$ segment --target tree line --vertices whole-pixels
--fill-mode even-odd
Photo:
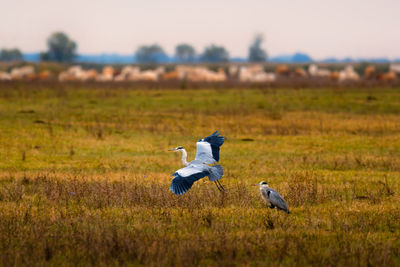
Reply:
[[[193,46],[187,43],[181,43],[176,46],[174,56],[177,62],[183,63],[204,62],[215,63],[228,62],[230,58],[229,53],[225,47],[212,44],[204,48],[203,52],[199,54],[197,52]],[[66,62],[74,62],[77,58],[77,43],[69,38],[64,32],[58,32],[51,34],[47,41],[47,51],[40,53],[40,59],[43,61]],[[138,48],[135,53],[135,58],[138,63],[154,63],[163,62],[168,59],[168,55],[160,45],[156,44],[149,45],[143,45]],[[254,38],[249,47],[248,54],[248,62],[263,62],[267,61],[267,53],[262,47],[263,39],[262,35],[258,34]],[[23,55],[19,49],[13,48],[15,49],[2,49],[0,52],[0,61],[19,61],[23,60]]]

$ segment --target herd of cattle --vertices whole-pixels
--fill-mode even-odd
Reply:
[[[94,69],[85,70],[80,66],[72,66],[56,75],[47,70],[39,72],[35,72],[34,66],[15,67],[9,72],[0,72],[0,81],[13,80],[57,80],[61,82],[78,81],[95,81],[104,82],[113,81],[117,82],[130,81],[150,81],[154,82],[161,81],[183,80],[193,82],[221,82],[232,80],[241,82],[264,83],[270,83],[281,77],[286,77],[290,78],[297,77],[309,78],[316,77],[323,78],[338,82],[351,81],[358,81],[363,78],[364,79],[384,81],[395,81],[400,73],[400,64],[391,64],[388,72],[383,73],[377,71],[375,67],[371,65],[364,68],[364,75],[362,78],[354,69],[350,64],[340,71],[334,71],[327,69],[321,68],[314,64],[309,65],[307,70],[301,67],[291,70],[288,66],[283,64],[276,67],[274,72],[266,72],[263,65],[231,65],[226,69],[220,68],[214,71],[202,66],[177,65],[174,70],[166,71],[165,66],[160,66],[152,70],[142,70],[136,66],[125,66],[121,69],[117,69],[111,66],[105,66],[100,73]]]

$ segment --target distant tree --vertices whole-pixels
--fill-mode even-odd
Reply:
[[[175,49],[175,55],[179,62],[193,62],[195,58],[196,54],[195,50],[192,46],[188,44],[183,43],[178,45],[177,45]]]
[[[249,62],[265,62],[267,59],[267,54],[264,49],[261,48],[261,45],[263,41],[263,38],[261,34],[257,34],[259,35],[256,35],[252,43],[249,48],[249,52],[248,59]]]
[[[23,56],[20,50],[15,48],[16,49],[2,49],[0,52],[0,61],[19,61],[23,60]]]
[[[162,61],[166,61],[167,57],[167,56],[162,47],[156,44],[152,44],[154,45],[144,45],[139,47],[135,53],[137,62],[142,63],[156,63]]]
[[[217,46],[213,44],[207,47],[206,47],[203,53],[200,58],[202,61],[207,62],[228,62],[229,60],[229,54],[227,50],[222,46]]]
[[[41,60],[50,61],[65,62],[69,62],[73,61],[76,56],[77,45],[74,41],[70,40],[68,36],[61,32],[56,32],[49,37],[47,41],[48,51],[44,52],[40,55]]]

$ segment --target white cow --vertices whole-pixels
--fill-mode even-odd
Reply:
[[[96,81],[106,82],[109,81],[113,81],[114,77],[115,70],[114,69],[112,66],[105,66],[103,69],[102,73],[96,77]]]
[[[116,77],[115,80],[118,81],[158,81],[159,76],[161,72],[161,70],[162,69],[141,71],[139,67],[125,66],[122,70],[121,74]]]
[[[93,80],[97,79],[97,72],[94,70],[85,70],[79,65],[75,65],[77,66],[72,66],[65,71],[61,72],[58,76],[58,80],[61,82],[70,81],[86,81]]]
[[[10,74],[6,72],[1,72],[0,70],[0,81],[6,81],[11,80],[11,76]]]
[[[191,66],[180,65],[176,67],[175,71],[176,71],[178,75],[177,76],[181,79],[185,79],[189,81],[196,82],[221,82],[226,81],[227,77],[225,72],[222,68],[218,69],[218,71],[217,72],[210,70],[203,66],[195,66],[197,67]]]
[[[11,79],[15,80],[16,79],[23,79],[30,75],[34,75],[35,74],[35,70],[33,66],[23,66],[25,67],[17,68],[13,68],[10,75],[11,75]]]
[[[354,70],[353,66],[349,66],[351,65],[347,66],[346,65],[345,69],[339,72],[339,76],[338,81],[341,82],[346,81],[344,80],[359,81],[360,79],[360,77],[358,73],[354,71]]]
[[[331,71],[327,69],[322,69],[317,66],[318,65],[312,64],[309,67],[308,71],[310,75],[310,76],[319,77],[329,77],[331,73]]]
[[[392,72],[399,74],[400,74],[400,65],[398,62],[397,64],[393,63],[394,64],[390,64],[389,71]]]
[[[255,65],[248,67],[244,66],[240,67],[239,72],[239,81],[244,82],[272,82],[276,80],[276,76],[275,73],[269,73],[265,72],[263,66],[261,65]]]
[[[235,77],[237,76],[239,71],[239,67],[236,65],[233,65],[229,66],[229,68],[228,72],[230,77]]]

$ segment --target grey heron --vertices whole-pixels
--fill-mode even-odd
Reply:
[[[178,170],[173,174],[174,177],[171,184],[170,189],[174,194],[181,195],[187,192],[192,187],[193,183],[202,178],[208,176],[210,181],[215,182],[219,191],[225,190],[218,180],[223,176],[223,169],[221,165],[211,165],[217,163],[219,160],[219,154],[220,148],[224,142],[224,137],[217,131],[211,135],[199,140],[196,145],[197,149],[195,160],[187,163],[187,151],[181,146],[168,150],[182,153],[182,163],[185,167]]]
[[[287,206],[285,201],[278,192],[268,186],[267,182],[263,181],[258,184],[254,184],[259,186],[261,195],[262,197],[266,202],[268,206],[272,209],[276,208],[278,210],[282,210],[287,213],[290,214],[290,212]]]

